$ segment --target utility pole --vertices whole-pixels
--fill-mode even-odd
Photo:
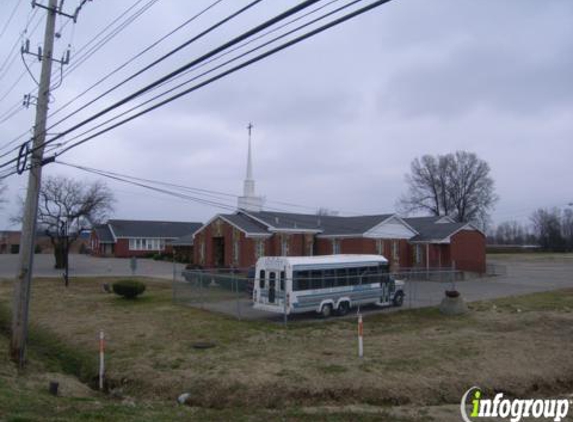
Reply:
[[[50,93],[51,73],[56,21],[56,17],[58,13],[57,0],[49,0],[48,5],[43,7],[47,10],[47,15],[43,49],[39,58],[42,62],[42,66],[37,101],[31,162],[21,235],[21,242],[19,258],[19,268],[14,286],[11,341],[10,348],[10,358],[17,363],[19,368],[23,368],[25,361],[25,352],[28,330],[28,320],[35,242],[39,192],[41,185],[41,180],[46,124]]]

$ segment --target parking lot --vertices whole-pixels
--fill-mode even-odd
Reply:
[[[103,258],[77,254],[71,254],[69,258],[69,271],[70,277],[98,276],[129,276],[133,274],[130,268],[130,259],[112,258]],[[163,261],[155,261],[151,259],[137,259],[137,266],[136,275],[163,279],[172,280],[174,267],[176,272],[180,272],[186,267],[182,264]],[[36,254],[34,257],[34,277],[61,277],[63,271],[54,269],[54,257],[50,254]],[[18,266],[18,255],[5,254],[0,256],[0,278],[13,278],[16,274]]]
[[[507,267],[507,274],[503,276],[473,278],[456,283],[455,287],[462,295],[466,301],[475,301],[527,294],[536,292],[566,288],[573,288],[573,255],[509,255],[489,257],[487,262]],[[267,313],[253,310],[248,295],[243,292],[231,292],[220,298],[206,300],[195,292],[186,292],[194,296],[188,296],[183,302],[209,310],[234,316],[243,319],[274,318]],[[130,259],[101,258],[82,255],[70,255],[70,277],[97,276],[131,276]],[[438,305],[444,296],[444,290],[452,287],[451,282],[411,281],[406,284],[404,307],[413,308]],[[187,284],[180,275],[185,265],[147,259],[138,259],[136,275],[164,279],[168,281],[173,280],[174,270],[178,281],[184,289]],[[53,269],[53,256],[44,254],[35,255],[34,277],[62,277],[62,270]],[[0,278],[13,278],[17,269],[17,255],[0,255]],[[388,309],[371,306],[362,310],[366,312],[387,312]],[[277,315],[276,319],[283,318]]]
[[[537,292],[567,288],[573,288],[573,256],[538,255],[534,256],[493,256],[488,259],[488,263],[502,267],[508,272],[502,276],[469,278],[453,284],[449,281],[440,282],[432,281],[407,281],[405,288],[406,298],[402,308],[416,308],[439,305],[444,296],[444,291],[454,288],[459,291],[464,299],[469,302],[512,296],[524,295]],[[282,316],[271,314],[253,309],[248,294],[243,291],[244,289],[231,286],[219,287],[226,280],[207,276],[200,288],[193,288],[185,281],[176,284],[174,295],[179,303],[233,316],[242,319],[269,319],[282,320]],[[363,314],[393,311],[397,308],[381,308],[373,305],[360,309]],[[314,318],[312,314],[301,316],[289,316],[289,320]],[[245,281],[237,278],[231,282],[240,285]]]

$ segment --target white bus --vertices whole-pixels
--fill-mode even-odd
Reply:
[[[394,280],[389,276],[387,259],[379,255],[329,255],[327,256],[299,257],[263,257],[257,260],[253,290],[253,308],[273,312],[290,314],[314,311],[328,317],[334,312],[344,316],[353,306],[371,304],[402,306],[404,296],[404,282]]]

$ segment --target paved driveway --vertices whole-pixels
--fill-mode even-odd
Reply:
[[[544,291],[566,288],[573,288],[573,253],[569,256],[563,256],[559,257],[538,255],[533,257],[525,256],[520,256],[500,258],[489,258],[488,263],[502,265],[507,268],[507,274],[503,276],[476,278],[455,283],[455,287],[462,295],[466,301],[475,301],[491,299],[502,297],[515,296]],[[199,293],[188,297],[189,303],[212,311],[219,312],[247,319],[256,319],[264,317],[281,321],[281,317],[274,317],[270,314],[252,309],[250,300],[243,294],[236,295],[239,300],[232,300],[228,299],[217,301],[211,300],[204,304]],[[444,291],[451,288],[452,284],[448,282],[411,281],[406,283],[405,291],[406,297],[404,304],[405,308],[415,308],[439,305],[444,296]],[[397,308],[381,308],[374,306],[369,306],[362,309],[363,314],[374,312],[387,312]],[[303,319],[312,318],[312,314],[297,316],[292,316],[288,319]]]
[[[131,276],[130,259],[112,258],[102,258],[76,254],[71,254],[69,263],[70,277],[87,276]],[[172,280],[174,264],[170,262],[156,261],[149,259],[138,259],[136,275],[167,279]],[[37,254],[34,258],[34,277],[62,277],[62,270],[54,270],[54,257],[50,254]],[[16,275],[18,264],[18,255],[0,255],[0,278],[12,278]],[[184,269],[184,264],[175,264],[175,269],[179,273]]]
[[[466,301],[476,301],[565,288],[573,288],[573,254],[561,256],[515,256],[489,259],[488,263],[496,263],[507,267],[507,276],[477,278],[456,283],[456,287],[461,293]],[[70,255],[70,276],[131,276],[130,259],[106,258],[99,258],[83,255]],[[451,287],[451,283],[420,281],[406,283],[406,296],[404,307],[418,307],[438,305],[443,298],[445,290]],[[207,304],[204,308],[236,316],[240,313],[243,318],[258,318],[268,314],[253,310],[247,297],[241,293],[239,303],[234,300],[223,300]],[[173,263],[139,258],[137,275],[172,280],[174,267]],[[61,277],[62,271],[53,269],[53,256],[44,254],[35,255],[34,273],[35,277]],[[17,267],[17,255],[0,255],[0,278],[14,278]],[[180,275],[184,264],[174,264],[178,280],[182,279]],[[200,305],[198,298],[190,300],[196,305]],[[380,311],[380,308],[370,307],[371,311]],[[183,281],[181,286],[186,286]]]

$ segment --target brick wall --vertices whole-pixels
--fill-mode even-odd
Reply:
[[[486,263],[485,246],[486,240],[484,235],[477,231],[462,230],[451,237],[451,247],[450,251],[452,259],[455,263],[457,270],[468,271],[480,273],[485,273],[486,269]]]

